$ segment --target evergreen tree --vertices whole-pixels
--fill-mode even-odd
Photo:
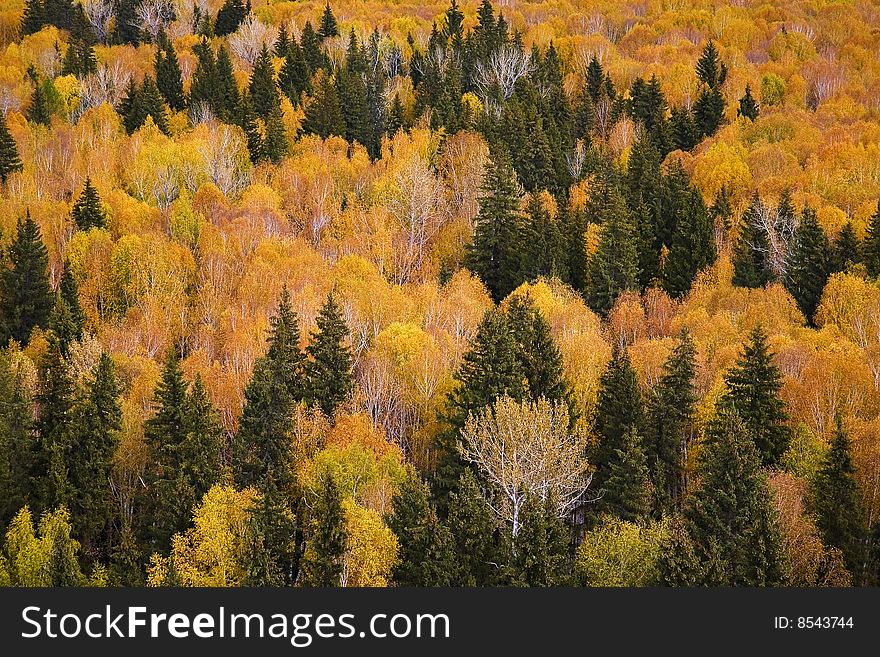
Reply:
[[[269,51],[265,42],[254,65],[250,79],[249,88],[250,97],[254,110],[259,117],[266,121],[274,109],[280,109],[280,100],[277,87],[274,78],[274,68]]]
[[[495,301],[498,302],[508,295],[520,282],[519,275],[521,268],[521,245],[519,241],[523,220],[519,211],[519,202],[516,176],[505,154],[496,153],[487,167],[484,175],[479,202],[479,211],[476,218],[473,240],[465,257],[465,265],[483,281]]]
[[[142,85],[138,86],[134,81],[130,82],[123,100],[120,106],[120,113],[123,119],[123,124],[128,134],[131,134],[144,125],[148,116],[152,118],[156,126],[164,133],[168,134],[168,129],[165,109],[162,97],[153,79],[146,75]]]
[[[290,46],[291,42],[286,23],[282,23],[279,29],[279,32],[273,47],[273,52],[276,57],[285,57]]]
[[[635,428],[629,427],[624,434],[621,448],[617,449],[608,469],[608,476],[601,501],[601,509],[627,522],[637,522],[645,518],[651,509],[652,488],[645,454],[642,445],[642,440]]]
[[[23,167],[18,151],[16,143],[9,131],[4,113],[0,112],[0,183],[5,184],[9,176],[13,173],[22,171]]]
[[[770,244],[767,233],[761,225],[760,218],[766,210],[760,198],[756,192],[752,199],[750,206],[742,219],[739,237],[734,249],[733,262],[734,272],[732,281],[734,285],[742,287],[757,288],[764,286],[773,280],[773,273],[769,261]]]
[[[694,105],[693,110],[695,126],[700,137],[714,135],[720,126],[723,118],[724,106],[724,97],[719,89],[705,88],[700,93]]]
[[[39,228],[27,212],[25,219],[17,221],[17,234],[8,248],[7,254],[9,265],[0,270],[0,329],[3,344],[11,338],[23,345],[27,343],[34,327],[46,327],[54,302],[48,279],[48,251],[43,243]]]
[[[311,92],[310,71],[303,50],[293,39],[283,54],[284,62],[279,74],[279,85],[282,91],[296,108],[300,103],[302,94]]]
[[[71,212],[71,216],[79,230],[86,231],[92,228],[104,228],[106,225],[106,217],[101,205],[100,198],[96,189],[92,184],[90,177],[87,177],[82,191],[74,205]]]
[[[311,71],[316,71],[320,68],[328,68],[329,61],[324,53],[321,49],[321,39],[316,33],[310,21],[306,21],[301,36],[301,46],[305,57]]]
[[[140,37],[139,20],[137,12],[142,0],[119,0],[115,5],[115,15],[114,42],[120,44],[128,44],[136,46],[140,43]]]
[[[571,576],[570,569],[569,550],[570,538],[568,528],[563,520],[557,515],[552,494],[543,501],[538,496],[529,496],[523,505],[521,525],[514,540],[515,556],[513,560],[513,581],[518,585],[532,587],[563,586],[569,584]]]
[[[354,387],[352,372],[352,356],[346,342],[349,332],[340,308],[331,291],[316,320],[317,331],[313,333],[311,343],[306,349],[309,359],[305,366],[307,381],[307,392],[304,400],[311,406],[318,406],[327,417],[332,417],[335,410],[349,395]]]
[[[697,398],[695,386],[696,362],[696,347],[688,331],[683,331],[673,351],[664,364],[661,377],[651,393],[646,450],[654,484],[656,505],[660,511],[673,507],[677,507],[686,489],[686,463],[689,445],[694,435],[693,420]]]
[[[709,219],[708,213],[699,191],[689,185],[685,196],[679,198],[679,212],[666,261],[662,271],[663,288],[673,296],[683,296],[689,289],[698,272],[715,263],[717,255],[713,227]]]
[[[51,114],[50,101],[48,95],[48,89],[52,84],[51,80],[47,79],[43,81],[38,81],[33,92],[29,106],[25,114],[28,121],[40,125],[49,126],[51,119]]]
[[[497,517],[493,515],[477,479],[471,468],[465,468],[455,489],[449,495],[447,525],[452,541],[452,547],[456,566],[450,569],[455,578],[448,583],[457,586],[489,586],[502,582],[504,574],[503,566],[508,548],[503,544],[509,533],[501,529]]]
[[[321,483],[312,513],[312,518],[300,575],[303,586],[318,587],[339,587],[342,571],[342,560],[348,540],[345,525],[341,494],[332,476],[329,476]]]
[[[28,493],[31,487],[30,479],[29,458],[32,451],[32,431],[33,417],[31,401],[27,393],[23,373],[20,367],[14,364],[7,351],[0,351],[0,492],[0,526],[6,527],[11,519],[28,500]]]
[[[760,460],[746,428],[732,409],[721,407],[716,419],[710,424],[700,460],[701,485],[685,502],[683,528],[686,539],[685,544],[667,544],[661,552],[660,562],[661,580],[668,585],[737,586],[779,586],[784,582],[785,562],[776,512],[766,475],[760,466]]]
[[[593,430],[597,438],[589,460],[596,468],[592,483],[594,490],[600,490],[611,474],[610,470],[619,450],[625,450],[625,435],[633,430],[641,435],[644,422],[643,404],[636,373],[625,350],[617,350],[600,378],[598,395],[593,422]]]
[[[811,323],[829,275],[831,250],[828,240],[813,211],[805,207],[802,218],[794,234],[794,241],[787,254],[787,264],[784,280],[785,287],[791,293],[808,322]]]
[[[177,55],[171,42],[162,32],[160,36],[156,54],[155,66],[156,78],[156,85],[165,101],[173,111],[182,111],[186,105],[186,100],[183,86],[182,75]]]
[[[834,243],[832,251],[829,273],[834,273],[846,271],[851,267],[862,262],[861,245],[856,235],[852,222],[848,221],[840,231]]]
[[[71,309],[66,300],[59,292],[56,292],[55,299],[55,304],[49,319],[48,326],[52,333],[52,337],[56,340],[62,355],[67,359],[69,355],[69,348],[72,343],[81,337],[81,331],[77,334],[77,327],[75,323]]]
[[[861,581],[865,560],[865,547],[867,535],[867,525],[861,498],[855,477],[855,468],[852,461],[850,440],[838,415],[836,431],[829,448],[811,484],[808,496],[808,507],[815,517],[821,538],[826,545],[840,550],[847,568],[857,583]]]
[[[392,501],[392,511],[386,518],[386,522],[397,538],[399,547],[398,560],[392,571],[392,578],[397,586],[417,586],[421,587],[448,586],[454,582],[458,566],[456,556],[453,552],[453,540],[448,529],[441,523],[429,500],[428,489],[415,474],[411,474],[404,480]]]
[[[37,32],[42,28],[46,21],[44,4],[43,0],[25,0],[24,9],[21,22],[21,33],[23,36],[33,34]]]
[[[880,201],[878,201],[877,209],[870,219],[867,228],[863,248],[863,256],[865,265],[869,276],[874,277],[880,276]]]
[[[638,289],[638,280],[639,276],[637,238],[630,213],[621,195],[614,187],[604,192],[598,212],[602,227],[597,251],[593,254],[589,261],[587,288],[587,302],[594,311],[604,314],[610,311],[619,294],[625,291]]]
[[[314,96],[305,109],[305,116],[302,129],[306,134],[316,134],[324,139],[332,135],[345,136],[346,127],[336,87],[331,77],[325,74],[318,78]]]
[[[753,440],[762,464],[771,466],[777,464],[790,443],[790,429],[787,424],[788,416],[785,410],[785,403],[777,396],[782,386],[782,375],[772,360],[773,354],[769,351],[766,332],[759,325],[749,334],[749,340],[735,364],[727,373],[725,378],[727,389],[725,399],[737,413],[747,433]]]
[[[241,0],[226,0],[218,12],[214,28],[214,33],[220,37],[229,35],[233,33],[237,30],[249,11]]]
[[[721,86],[725,82],[727,75],[727,68],[725,64],[720,61],[720,57],[713,41],[709,40],[704,49],[697,63],[696,70],[698,78],[707,86],[711,89],[715,89]]]
[[[234,74],[234,70],[230,54],[224,43],[218,49],[216,60],[216,84],[215,95],[216,111],[218,118],[226,122],[231,122],[237,111],[241,96]]]
[[[701,137],[699,129],[696,124],[692,112],[686,107],[672,109],[670,117],[670,130],[675,147],[682,150],[686,151],[690,150],[699,143]]]
[[[367,99],[367,91],[362,74],[344,69],[336,72],[336,87],[345,126],[344,138],[351,143],[357,142],[369,149],[372,144],[371,124]]]
[[[287,154],[288,150],[288,142],[280,106],[276,106],[271,112],[266,124],[265,137],[263,144],[263,153],[270,161],[276,164],[280,162]]]
[[[318,34],[323,40],[331,37],[339,36],[338,25],[337,21],[328,2],[327,2],[322,16],[318,32]]]
[[[757,120],[759,113],[759,105],[752,95],[750,85],[747,83],[744,95],[740,100],[737,115],[744,117],[752,121]]]
[[[219,86],[216,59],[207,39],[203,39],[193,47],[193,51],[197,58],[196,68],[193,74],[190,86],[189,103],[191,108],[195,109],[201,106],[208,106],[219,118],[223,105],[219,98]]]

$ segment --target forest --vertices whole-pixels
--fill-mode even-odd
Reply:
[[[437,0],[266,0],[0,0],[0,586],[358,586],[875,586],[880,576],[880,8],[873,0]]]

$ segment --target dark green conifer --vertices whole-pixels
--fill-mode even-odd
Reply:
[[[757,120],[759,113],[759,105],[752,95],[750,85],[747,83],[744,95],[739,102],[739,108],[737,112],[738,116],[741,116],[753,121]]]
[[[334,37],[339,35],[338,24],[330,6],[329,2],[327,2],[322,16],[318,32],[318,35],[323,39]]]
[[[521,586],[538,587],[564,586],[570,584],[571,572],[569,555],[570,533],[565,523],[557,514],[553,496],[549,494],[543,502],[538,496],[531,495],[526,500],[522,507],[521,525],[514,540],[514,553],[512,578],[514,583]]]
[[[343,567],[342,560],[347,544],[348,537],[346,532],[341,493],[332,475],[322,481],[317,494],[317,498],[311,512],[311,523],[300,575],[302,585],[310,587],[339,587]]]
[[[335,296],[331,291],[316,320],[317,330],[311,334],[311,342],[305,350],[309,358],[305,366],[307,382],[305,400],[309,406],[318,406],[327,417],[332,417],[335,410],[350,394],[354,387],[352,372],[352,356],[347,343],[349,332],[340,307],[336,301]]]
[[[218,12],[214,28],[214,33],[218,36],[226,36],[235,32],[249,12],[242,0],[226,0]]]
[[[868,225],[863,247],[863,256],[865,265],[869,276],[874,277],[880,276],[880,201],[878,201],[877,209],[870,219]]]
[[[9,176],[13,173],[22,171],[23,167],[18,151],[16,143],[9,131],[4,113],[0,112],[0,183],[5,184]]]
[[[630,290],[637,290],[639,281],[638,256],[638,240],[630,212],[618,190],[613,187],[603,192],[598,204],[597,212],[601,230],[598,248],[589,261],[587,288],[587,302],[594,311],[604,314],[610,310],[620,293]]]
[[[100,198],[96,189],[92,183],[90,177],[87,176],[83,189],[72,208],[71,216],[79,230],[86,231],[92,228],[104,228],[106,225],[106,216],[101,206]]]
[[[27,212],[24,220],[18,219],[16,236],[8,248],[7,254],[9,265],[0,270],[0,333],[3,345],[11,338],[23,345],[27,343],[33,329],[38,326],[46,328],[54,302],[48,278],[48,252],[43,242],[39,228]]]
[[[346,125],[335,83],[331,77],[325,74],[319,78],[314,95],[305,108],[305,118],[303,124],[303,131],[308,134],[316,134],[324,139],[332,135],[345,136],[346,130]]]
[[[742,287],[756,288],[764,286],[773,280],[774,275],[769,263],[770,245],[768,235],[762,224],[761,216],[767,211],[756,191],[752,199],[750,206],[742,218],[738,241],[734,248],[733,263],[734,267],[733,284]]]
[[[791,293],[808,322],[811,323],[829,275],[831,252],[830,244],[812,209],[805,208],[800,222],[794,234],[793,242],[787,254],[786,270],[783,280],[786,289]]]

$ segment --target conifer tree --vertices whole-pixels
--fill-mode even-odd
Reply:
[[[9,265],[0,270],[0,333],[4,344],[11,338],[23,345],[27,343],[33,329],[38,326],[46,327],[54,302],[48,279],[48,252],[43,242],[39,228],[27,212],[24,220],[18,219],[16,236],[8,248],[7,254]]]
[[[672,506],[677,507],[686,489],[686,463],[688,448],[694,433],[692,422],[697,400],[695,385],[696,363],[696,347],[688,331],[683,331],[673,351],[664,364],[662,374],[652,393],[649,404],[646,451],[655,489],[655,499],[659,512]]]
[[[288,148],[288,142],[280,106],[276,106],[272,110],[266,123],[265,136],[263,143],[263,154],[272,162],[276,164],[280,162],[287,154]]]
[[[96,189],[92,184],[90,177],[87,176],[83,189],[73,207],[71,212],[71,216],[79,230],[86,231],[92,228],[104,228],[106,225],[106,217],[101,205],[100,198]]]
[[[759,107],[757,102],[752,95],[750,85],[746,84],[745,92],[739,103],[739,108],[737,112],[738,116],[741,116],[753,121],[757,120],[759,113]]]
[[[679,212],[665,264],[662,271],[663,288],[671,295],[680,297],[686,293],[699,272],[714,263],[717,256],[713,227],[709,219],[708,213],[699,191],[688,185],[688,190],[679,201]]]
[[[27,35],[34,34],[42,28],[46,21],[44,4],[43,0],[26,0],[24,6],[21,24],[21,35]]]
[[[214,28],[214,33],[219,37],[230,35],[236,31],[246,16],[249,10],[241,0],[226,0],[218,12]]]
[[[38,81],[32,94],[30,103],[26,112],[26,117],[30,122],[41,125],[48,126],[51,120],[51,113],[50,102],[48,96],[48,89],[52,84],[51,80],[46,79],[42,81]]]
[[[250,98],[257,116],[266,121],[273,110],[280,107],[280,101],[276,84],[274,78],[274,69],[270,53],[265,43],[264,43],[252,71],[249,84],[249,90]]]
[[[725,379],[727,387],[726,400],[736,412],[749,437],[754,441],[761,462],[765,465],[776,465],[790,443],[790,429],[787,424],[788,416],[785,410],[785,404],[778,396],[782,386],[782,375],[772,360],[773,355],[769,350],[766,333],[760,325],[750,333],[749,338],[735,364],[727,373]]]
[[[696,70],[698,78],[706,85],[710,88],[714,89],[724,84],[727,76],[727,68],[725,64],[720,61],[720,57],[713,41],[709,40],[704,48],[700,58],[697,63]]]
[[[667,544],[661,552],[660,562],[661,580],[668,585],[733,586],[779,586],[784,582],[785,562],[776,511],[765,473],[760,466],[760,460],[747,430],[733,410],[722,405],[715,420],[710,425],[700,459],[701,486],[685,501],[683,531],[686,541]]]
[[[33,416],[31,400],[27,394],[23,374],[20,367],[14,365],[7,351],[0,351],[0,489],[3,493],[0,497],[0,525],[6,527],[14,515],[27,503],[30,486],[29,457],[32,451],[32,432]]]
[[[291,43],[290,35],[289,35],[286,23],[282,22],[276,39],[273,48],[274,55],[278,57],[284,57],[288,51]]]
[[[465,468],[455,489],[449,495],[447,520],[446,525],[451,536],[456,565],[452,570],[455,578],[449,583],[456,586],[489,586],[502,582],[504,575],[503,566],[506,562],[506,554],[509,548],[502,543],[510,535],[505,531],[501,531],[497,517],[493,515],[472,469]]]
[[[521,526],[514,540],[515,555],[513,561],[513,582],[519,586],[538,587],[565,586],[570,582],[570,569],[569,550],[570,538],[568,528],[563,520],[557,516],[552,495],[548,495],[543,501],[537,496],[532,495],[523,503]]]
[[[508,295],[520,283],[519,274],[522,267],[520,238],[523,220],[519,211],[519,197],[516,176],[506,155],[496,152],[487,166],[482,183],[478,214],[475,220],[474,236],[465,258],[465,265],[483,281],[495,301],[498,302]]]
[[[642,447],[642,439],[634,427],[629,427],[623,435],[622,447],[616,450],[610,465],[601,503],[602,510],[628,522],[636,522],[645,518],[651,509],[652,488],[645,453]]]
[[[723,118],[724,106],[724,97],[719,89],[707,88],[703,88],[694,104],[693,110],[695,126],[700,137],[714,135],[720,126]]]
[[[137,14],[137,10],[142,1],[138,0],[119,0],[115,6],[115,15],[114,42],[120,44],[128,44],[136,46],[140,43],[140,37],[139,20]]]
[[[790,292],[809,323],[811,323],[829,275],[831,251],[828,240],[813,211],[809,208],[805,208],[800,222],[794,234],[793,242],[787,254],[787,264],[784,279],[785,288]]]
[[[69,348],[72,343],[81,337],[81,331],[77,334],[77,327],[73,318],[71,309],[66,300],[59,292],[56,292],[55,299],[55,304],[49,318],[48,327],[51,331],[53,337],[57,342],[62,355],[66,358],[69,356]]]
[[[156,85],[165,101],[173,111],[182,111],[186,105],[186,100],[183,86],[182,75],[177,55],[172,43],[162,32],[159,38],[159,44],[157,48],[155,64]]]
[[[329,61],[321,48],[321,39],[315,31],[310,21],[306,21],[301,36],[301,46],[305,57],[311,71],[316,71],[320,68],[328,68]]]
[[[758,288],[767,285],[773,278],[773,273],[769,261],[770,244],[767,233],[760,224],[760,217],[766,211],[757,191],[753,197],[749,208],[742,219],[739,237],[734,249],[733,262],[734,267],[733,284],[740,287]]]
[[[316,134],[324,139],[332,135],[345,136],[346,127],[336,86],[329,75],[323,74],[318,79],[314,95],[305,109],[305,118],[303,122],[303,131],[308,134]]]
[[[833,245],[830,261],[829,273],[834,273],[846,271],[851,267],[862,262],[861,245],[855,232],[852,222],[848,221],[841,229]]]
[[[362,74],[344,69],[337,71],[335,78],[338,96],[345,126],[344,136],[348,142],[359,143],[369,149],[372,143],[371,124],[367,99],[367,92]]]
[[[311,344],[305,349],[309,359],[305,366],[307,385],[305,400],[309,406],[318,406],[327,417],[332,417],[338,405],[348,397],[354,387],[352,372],[352,357],[349,347],[344,343],[348,338],[349,332],[340,307],[331,291],[316,320],[317,331],[312,334]]]
[[[829,448],[811,484],[807,500],[809,509],[814,514],[821,538],[826,545],[840,550],[847,568],[856,582],[860,582],[865,562],[865,547],[867,535],[867,525],[861,497],[855,477],[855,470],[851,453],[851,442],[838,415],[836,419],[837,427]]]
[[[870,219],[867,228],[863,248],[863,256],[865,265],[869,276],[874,277],[880,276],[880,201],[878,201],[877,209]]]
[[[670,130],[673,142],[677,148],[686,151],[691,150],[700,141],[700,134],[692,113],[687,107],[672,108],[670,118]]]
[[[339,36],[338,24],[330,6],[329,2],[327,2],[322,16],[318,32],[318,34],[323,40],[331,37]]]
[[[9,176],[13,173],[22,171],[23,167],[18,151],[16,143],[9,131],[4,113],[0,112],[0,183],[5,184]]]
[[[608,312],[612,307],[619,294],[625,291],[638,289],[638,280],[639,276],[637,238],[631,215],[621,195],[615,188],[605,191],[598,212],[602,227],[597,251],[592,255],[589,261],[587,288],[587,302],[593,310],[603,314]]]
[[[293,39],[283,54],[284,62],[280,71],[278,83],[282,91],[296,108],[300,103],[302,94],[311,92],[310,70],[302,47]]]
[[[412,472],[404,481],[393,498],[391,512],[386,518],[386,522],[397,538],[399,547],[398,560],[392,571],[392,578],[397,586],[450,586],[454,581],[458,566],[453,550],[453,541],[449,531],[440,521],[429,499],[428,489]]]
[[[302,585],[312,587],[339,587],[342,570],[342,560],[348,540],[345,525],[341,494],[332,476],[328,476],[322,482],[317,493],[317,499],[312,510],[312,517],[300,574]]]

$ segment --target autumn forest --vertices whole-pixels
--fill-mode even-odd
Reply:
[[[0,586],[874,586],[880,579],[880,7],[875,0],[428,0],[0,0]]]

